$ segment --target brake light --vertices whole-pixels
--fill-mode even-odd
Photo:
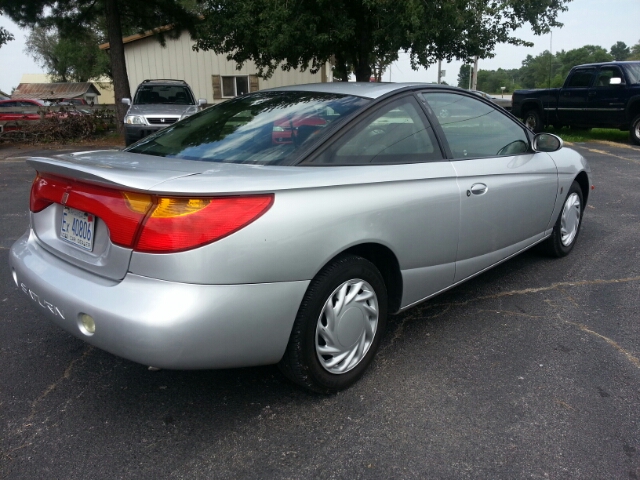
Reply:
[[[37,213],[53,203],[59,203],[72,208],[93,214],[102,220],[108,226],[111,240],[115,244],[129,248],[133,246],[140,225],[149,209],[153,204],[151,195],[131,193],[124,193],[110,188],[92,185],[60,177],[38,175],[33,183],[30,198],[30,210]],[[146,198],[146,209],[131,208],[127,195],[136,195],[139,201],[142,197]]]
[[[122,191],[52,176],[38,175],[33,182],[30,199],[31,212],[39,212],[53,203],[58,203],[96,215],[107,225],[112,243],[141,252],[156,253],[168,253],[188,250],[213,242],[231,234],[250,224],[270,209],[274,199],[273,194],[229,197],[199,197],[195,198],[155,196],[143,193]]]
[[[258,195],[254,196],[206,198],[158,198],[158,202],[146,219],[135,249],[137,251],[155,253],[166,253],[186,250],[210,243],[232,234],[257,219],[269,209],[273,202],[273,195]]]

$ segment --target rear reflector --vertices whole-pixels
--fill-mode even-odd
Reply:
[[[39,174],[33,182],[30,199],[31,212],[39,212],[53,203],[59,203],[97,216],[107,225],[112,243],[137,251],[153,253],[168,253],[188,250],[213,242],[229,235],[250,224],[270,209],[274,199],[274,194],[219,197],[165,197],[136,192],[128,192],[84,183],[64,178]]]

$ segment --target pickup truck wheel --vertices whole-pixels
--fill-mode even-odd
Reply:
[[[637,144],[635,145],[640,145],[640,115],[637,115],[632,122],[630,132],[630,136],[632,143]]]
[[[542,120],[538,111],[534,109],[527,111],[524,117],[524,121],[525,125],[529,128],[535,133],[540,133],[543,128]]]
[[[310,391],[321,393],[333,393],[348,387],[361,377],[375,355],[385,328],[387,309],[387,293],[383,278],[376,267],[365,258],[347,254],[325,267],[311,282],[299,309],[285,354],[278,365],[282,373],[291,380]]]

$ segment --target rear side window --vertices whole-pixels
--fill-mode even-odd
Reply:
[[[423,93],[422,95],[439,121],[452,153],[455,159],[478,158],[521,154],[529,151],[529,142],[522,125],[508,117],[494,107],[476,98],[454,93]]]
[[[588,87],[591,85],[591,82],[595,72],[595,69],[581,69],[574,72],[569,80],[567,87],[575,88]]]
[[[625,69],[628,75],[631,84],[640,84],[640,62],[631,63],[625,64]]]
[[[413,97],[407,96],[382,107],[357,125],[348,133],[310,162],[314,165],[322,164],[335,165],[405,164],[439,160],[443,158],[432,129]]]

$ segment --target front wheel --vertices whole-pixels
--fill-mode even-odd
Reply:
[[[535,109],[527,111],[524,117],[524,121],[525,125],[529,128],[535,133],[539,133],[543,130],[543,126],[541,117],[539,111]]]
[[[549,254],[556,257],[563,257],[569,254],[575,245],[580,230],[583,211],[583,196],[582,191],[578,183],[574,181],[565,199],[562,210],[557,220],[551,235],[543,244]]]
[[[361,377],[375,355],[385,328],[387,311],[387,293],[383,278],[377,268],[366,259],[353,255],[347,255],[338,259],[323,269],[312,281],[299,309],[285,354],[278,365],[283,374],[291,380],[309,390],[321,393],[332,393],[349,387]]]
[[[637,115],[633,120],[631,126],[630,133],[631,142],[637,145],[640,145],[640,115]]]

